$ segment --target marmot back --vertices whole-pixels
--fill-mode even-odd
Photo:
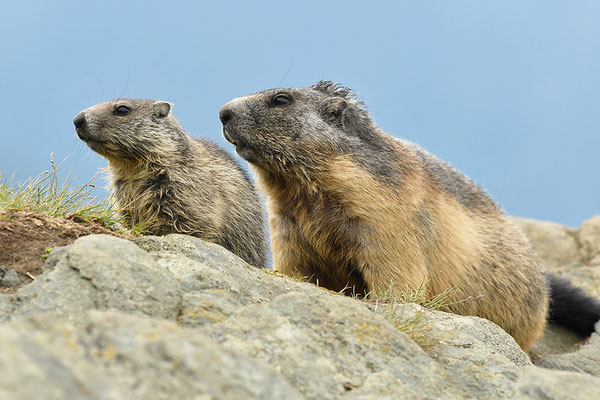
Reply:
[[[212,142],[191,137],[182,128],[171,112],[171,104],[167,102],[141,99],[119,99],[98,104],[79,113],[74,120],[77,134],[89,147],[109,160],[109,169],[111,173],[111,193],[122,215],[131,226],[139,222],[150,223],[149,230],[154,234],[183,233],[192,235],[223,246],[256,267],[265,267],[267,254],[264,214],[260,200],[252,183],[247,175],[229,154]]]
[[[234,100],[224,106],[220,113],[225,138],[236,146],[237,153],[252,164],[262,188],[266,191],[275,269],[284,273],[309,277],[314,282],[333,290],[375,295],[390,290],[415,289],[427,282],[430,295],[437,295],[455,286],[455,300],[476,299],[452,304],[451,309],[456,313],[484,317],[501,326],[526,350],[540,337],[545,327],[548,310],[548,287],[539,267],[539,263],[527,239],[485,192],[461,173],[414,144],[393,138],[377,128],[362,103],[356,100],[350,90],[330,82],[320,82],[307,89],[272,89]]]

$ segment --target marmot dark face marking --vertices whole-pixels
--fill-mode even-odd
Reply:
[[[111,192],[117,206],[128,223],[133,225],[141,221],[152,223],[149,229],[153,234],[187,233],[221,245],[255,266],[264,267],[267,260],[267,253],[263,210],[252,182],[231,156],[212,142],[192,137],[185,132],[170,111],[172,106],[169,102],[140,99],[119,99],[98,104],[79,113],[74,120],[77,134],[90,148],[108,159],[111,176]]]
[[[383,293],[387,290],[416,289],[427,281],[430,294],[435,295],[455,286],[455,299],[480,298],[479,300],[452,304],[451,309],[456,313],[484,317],[500,325],[527,351],[544,331],[548,310],[548,288],[539,268],[539,263],[527,239],[483,190],[458,171],[414,144],[393,138],[377,128],[365,108],[348,89],[330,82],[320,82],[308,89],[272,89],[234,100],[224,106],[220,113],[225,138],[236,146],[236,151],[252,165],[263,188],[266,192],[275,270],[291,275],[301,274],[335,291],[350,287],[359,292]]]

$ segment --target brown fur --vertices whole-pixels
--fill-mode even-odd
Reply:
[[[263,210],[254,186],[241,168],[227,153],[212,142],[194,138],[185,133],[177,121],[170,113],[171,105],[166,102],[132,99],[120,99],[95,105],[81,112],[74,120],[78,135],[91,148],[108,159],[111,176],[111,192],[120,211],[131,226],[141,222],[151,223],[148,229],[155,234],[186,233],[221,245],[255,266],[263,267],[266,263],[266,242]],[[124,115],[114,115],[118,107],[126,107],[130,110]]]
[[[357,293],[382,293],[388,290],[416,289],[428,281],[429,295],[436,295],[456,286],[455,299],[481,298],[452,305],[452,311],[465,315],[477,315],[495,322],[512,335],[525,351],[543,334],[548,308],[548,296],[546,284],[533,251],[527,240],[484,191],[448,165],[410,143],[392,138],[377,128],[359,102],[349,95],[349,91],[326,81],[307,89],[275,89],[238,99],[227,104],[221,111],[225,137],[235,145],[239,154],[251,162],[266,193],[275,269],[286,274],[307,276],[321,285],[336,291],[349,287]],[[282,95],[290,101],[276,99]]]

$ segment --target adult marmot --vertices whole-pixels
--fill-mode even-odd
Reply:
[[[455,286],[456,300],[481,296],[480,300],[456,303],[449,307],[456,313],[484,317],[501,326],[527,351],[542,334],[546,323],[549,299],[548,285],[529,242],[486,192],[448,164],[410,142],[396,139],[379,130],[361,103],[355,99],[350,90],[333,83],[323,81],[307,89],[273,89],[230,101],[220,112],[225,138],[236,146],[237,153],[253,165],[260,183],[266,192],[275,269],[286,274],[310,277],[312,281],[336,291],[348,288],[357,293],[382,293],[388,290],[416,289],[426,281],[430,296]],[[572,327],[589,334],[600,315],[600,304],[578,293],[562,300],[574,302],[561,311],[583,304],[595,307],[591,315],[586,314]],[[550,288],[564,294],[573,288],[567,283],[552,278]]]
[[[246,174],[230,155],[210,141],[194,138],[186,134],[171,112],[171,104],[167,102],[142,99],[120,99],[101,103],[80,112],[74,119],[77,134],[90,148],[108,159],[111,176],[111,192],[121,213],[130,225],[143,221],[151,224],[149,229],[153,234],[186,233],[223,246],[254,266],[263,267],[267,260],[264,214],[257,192]]]

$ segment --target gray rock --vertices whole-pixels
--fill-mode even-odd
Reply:
[[[14,309],[14,299],[13,295],[7,294],[0,294],[0,323],[9,320],[10,316]]]
[[[175,320],[180,312],[181,291],[174,276],[156,263],[148,254],[129,241],[106,235],[91,235],[80,238],[67,249],[54,268],[42,274],[33,282],[17,292],[13,315],[17,317],[29,316],[44,313],[52,313],[68,321],[78,323],[87,309],[116,309],[139,315],[148,315],[160,318]]]
[[[540,399],[549,400],[595,400],[600,399],[600,379],[589,375],[571,372],[546,370],[541,368],[530,367],[522,371],[520,377],[515,386],[515,399],[526,400],[536,400]]]
[[[581,372],[600,377],[600,335],[594,332],[591,336],[588,342],[580,346],[576,351],[562,354],[550,354],[546,355],[541,359],[535,362],[536,366],[553,369]],[[597,323],[596,327],[597,331],[599,327]]]
[[[587,293],[594,296],[600,298],[600,264],[595,266],[586,266],[578,268],[566,274],[566,277],[570,279],[573,284],[583,289]]]
[[[222,247],[190,236],[178,234],[172,234],[162,237],[143,237],[135,239],[136,244],[148,252],[156,260],[157,264],[171,272],[177,279],[185,292],[191,292],[211,290],[215,293],[222,293],[227,292],[228,301],[234,299],[240,304],[264,303],[279,295],[293,291],[297,291],[311,295],[315,293],[321,294],[325,290],[309,284],[275,276],[270,271],[253,267]]]
[[[367,376],[363,384],[359,387],[354,387],[348,383],[347,388],[348,392],[345,397],[357,400],[373,400],[371,399],[384,400],[411,399],[432,399],[433,397],[428,396],[413,389],[410,384],[406,383],[399,379],[390,371],[385,370],[383,371],[375,372]]]
[[[513,221],[521,228],[532,243],[545,269],[552,272],[566,272],[577,266],[585,264],[590,265],[600,265],[600,214],[586,221],[577,229],[570,228],[553,222],[541,221],[526,218],[512,217]]]
[[[18,286],[21,282],[17,272],[16,271],[12,269],[7,269],[9,270],[6,270],[3,277],[0,282],[0,284],[6,287],[14,287]]]
[[[187,293],[183,296],[181,321],[184,327],[197,327],[203,325],[222,321],[230,316],[243,305],[229,292],[218,289],[210,289],[192,293]]]
[[[135,317],[112,311],[96,312],[86,314],[82,327],[76,327],[48,317],[37,317],[30,320],[23,320],[0,326],[0,367],[3,372],[0,376],[0,399],[187,399],[298,399],[302,398],[288,382],[266,365],[255,362],[225,349],[207,337],[197,332],[183,330],[172,322]]]
[[[477,353],[496,354],[512,366],[528,366],[532,364],[529,358],[511,336],[497,325],[486,319],[473,316],[465,316],[444,312],[431,310],[412,304],[397,305],[397,312],[405,313],[405,319],[412,313],[421,312],[427,320],[433,334],[439,339],[439,351],[435,351],[438,356],[445,352],[447,356],[452,356],[457,353]]]
[[[136,398],[169,399],[187,399],[205,395],[218,399],[275,399],[279,398],[300,399],[301,397],[293,387],[267,365],[252,361],[240,354],[229,351],[197,331],[183,330],[174,323],[134,317],[112,312],[94,312],[84,330],[89,334],[83,342],[89,353],[96,355],[95,360],[100,362],[111,379],[134,391]]]
[[[560,354],[569,353],[577,351],[583,343],[584,338],[583,338],[562,326],[557,324],[549,324],[546,329],[543,336],[533,347],[531,351],[531,355],[535,364],[540,359],[551,354]]]
[[[453,392],[441,378],[434,361],[404,333],[400,332],[379,316],[371,312],[365,304],[349,298],[323,293],[312,296],[295,292],[276,297],[268,304],[254,304],[243,307],[223,322],[202,326],[201,331],[207,333],[232,351],[241,353],[252,359],[258,359],[274,367],[299,391],[309,399],[335,399],[343,395],[353,397],[352,391],[360,388],[369,380],[369,390],[390,391],[389,382],[393,381],[399,393],[408,393],[413,397],[438,397],[443,393]],[[365,388],[355,394],[357,398],[364,397]],[[374,389],[380,383],[386,387]],[[390,373],[384,377],[380,375],[386,371]]]
[[[540,221],[527,218],[515,217],[511,219],[520,227],[531,242],[539,258],[542,262],[544,269],[551,272],[564,271],[569,270],[582,263],[575,230],[553,222]]]
[[[468,397],[499,398],[510,397],[513,393],[513,384],[517,380],[520,367],[531,365],[531,361],[511,336],[496,325],[488,320],[476,317],[461,316],[427,309],[413,304],[395,306],[395,313],[402,319],[414,319],[417,315],[425,321],[420,324],[429,328],[429,334],[434,335],[438,343],[428,351],[438,361],[441,373],[447,382],[454,382],[460,392],[460,397]],[[386,313],[385,309],[378,309],[379,313]]]
[[[584,262],[590,265],[600,265],[600,215],[598,215],[582,223],[579,229],[578,238],[581,245],[581,252]]]
[[[133,393],[129,393],[109,380],[107,376],[87,358],[84,350],[79,344],[73,326],[46,315],[31,321],[24,320],[0,325],[0,398],[4,400],[41,399],[47,400],[72,399],[115,399],[133,398]]]
[[[48,271],[53,269],[63,257],[69,246],[58,246],[53,248],[47,256],[45,261],[42,267],[43,271]]]
[[[584,222],[579,229],[574,229],[550,222],[533,220],[524,218],[512,218],[521,227],[532,243],[546,270],[566,277],[576,286],[580,287],[589,294],[600,298],[600,265],[588,265],[594,263],[600,264],[600,215]],[[532,355],[537,365],[541,365],[549,360],[553,360],[552,365],[559,364],[554,360],[560,359],[562,368],[566,368],[566,358],[558,355],[577,352],[582,343],[582,339],[573,333],[557,325],[550,325],[542,338],[533,348]],[[546,360],[540,363],[539,359]]]
[[[556,354],[573,353],[578,351],[585,339],[559,325],[552,324],[548,326],[543,337],[534,347],[532,351],[536,364],[539,364],[538,358],[546,359],[547,356]],[[562,275],[570,280],[576,286],[580,287],[588,294],[600,298],[600,266],[582,266]],[[579,358],[575,355],[573,359]],[[555,359],[555,357],[550,357],[550,359]],[[564,365],[564,359],[561,365]],[[575,367],[571,369],[577,370]]]
[[[437,395],[439,386],[420,391],[408,388],[404,370],[392,371],[392,378],[384,373],[389,368],[384,361],[379,361],[380,370],[359,369],[342,376],[346,379],[326,379],[318,385],[307,383],[335,371],[347,370],[348,359],[337,359],[333,353],[323,358],[322,351],[306,352],[294,347],[281,338],[272,339],[274,343],[262,343],[273,336],[273,331],[285,320],[285,327],[281,332],[299,331],[289,340],[296,341],[296,336],[303,338],[303,349],[337,346],[322,330],[336,312],[345,318],[345,324],[369,325],[382,323],[369,310],[368,306],[356,300],[331,294],[310,284],[294,282],[271,275],[248,265],[222,248],[183,235],[171,235],[161,238],[150,237],[136,242],[151,253],[159,265],[175,274],[186,292],[182,304],[181,322],[187,327],[199,327],[235,350],[244,352],[250,358],[264,356],[264,361],[278,366],[299,391],[310,398],[346,396],[367,397],[369,392],[402,393],[408,397]],[[431,326],[445,338],[434,357],[440,375],[450,382],[457,396],[470,396],[485,395],[506,397],[512,393],[512,384],[517,378],[517,366],[530,365],[530,361],[511,337],[494,324],[486,320],[443,313],[432,313]],[[283,307],[289,296],[300,296],[303,307],[296,306],[294,316],[299,320],[289,321],[291,311]],[[374,365],[380,354],[366,346],[359,352],[372,355],[359,363]],[[323,362],[328,368],[314,365],[314,358],[329,360]],[[351,334],[343,334],[343,342],[354,340]],[[386,339],[372,339],[383,347]],[[399,382],[390,388],[387,384],[390,379]],[[333,308],[325,318],[322,314],[328,308]],[[237,331],[244,339],[234,340]],[[362,312],[350,312],[357,306]],[[305,332],[309,325],[313,331]],[[386,381],[386,386],[376,387]],[[228,262],[217,262],[224,259]]]
[[[24,367],[0,375],[0,398],[88,398],[92,399],[133,398],[233,398],[385,399],[478,398],[553,398],[573,391],[568,384],[569,375],[583,384],[593,382],[599,368],[600,340],[596,334],[588,344],[563,349],[565,354],[543,355],[535,364],[579,373],[550,371],[534,367],[512,338],[489,320],[433,311],[414,305],[397,305],[391,314],[379,306],[326,291],[314,285],[283,278],[251,266],[219,246],[184,235],[139,238],[133,242],[95,234],[78,240],[73,245],[50,252],[42,276],[12,295],[0,295],[0,322],[12,317],[12,321],[0,323],[0,369],[15,361]],[[597,267],[572,268],[571,276],[583,286],[593,281]],[[413,337],[422,336],[428,340],[425,351],[397,327],[403,322]],[[420,325],[413,324],[415,315],[420,317]]]

